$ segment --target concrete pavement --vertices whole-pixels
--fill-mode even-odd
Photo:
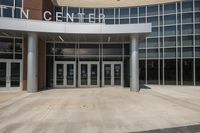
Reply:
[[[169,128],[199,124],[200,124],[200,87],[191,87],[183,86],[185,87],[169,86],[150,86],[151,89],[143,89],[138,93],[130,92],[128,88],[102,88],[70,89],[55,89],[34,93],[16,92],[20,94],[0,101],[0,133],[6,133],[58,133],[99,133],[103,132],[107,133],[130,132],[145,131],[157,129]],[[4,93],[0,91],[0,97]]]

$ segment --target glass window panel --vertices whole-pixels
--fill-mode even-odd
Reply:
[[[138,16],[138,12],[137,8],[131,8],[130,11],[130,16],[133,17],[137,17]]]
[[[200,35],[196,35],[195,38],[195,44],[196,46],[200,46]]]
[[[114,24],[114,19],[106,19],[105,22],[107,24]]]
[[[195,22],[200,22],[200,12],[196,12],[198,13],[195,13]]]
[[[147,60],[147,83],[150,84],[158,84],[158,60]]]
[[[147,20],[148,23],[152,23],[152,26],[157,26],[158,24],[158,17],[148,17]]]
[[[119,18],[120,17],[119,12],[119,8],[115,8],[115,18]]]
[[[168,15],[164,16],[164,21],[165,25],[176,24],[176,15]]]
[[[52,43],[46,43],[46,54],[49,55],[54,55],[54,44]]]
[[[15,52],[22,52],[22,39],[15,39]]]
[[[120,24],[129,24],[129,19],[120,19]]]
[[[160,16],[160,21],[159,19],[160,22],[161,27],[164,23],[163,22],[163,16]]]
[[[75,45],[74,44],[60,43],[56,43],[55,46],[55,54],[58,55],[75,55]]]
[[[139,48],[146,48],[146,43],[145,39],[140,39],[139,42]]]
[[[176,37],[167,37],[165,38],[164,39],[164,46],[167,47],[172,46],[176,46]]]
[[[106,55],[117,55],[121,56],[122,54],[122,45],[118,44],[104,44],[103,47],[103,54]]]
[[[79,47],[79,54],[82,55],[99,55],[99,45],[97,44],[81,44]]]
[[[9,54],[5,53],[0,53],[0,59],[13,59],[13,54],[11,53],[7,53]]]
[[[149,16],[154,15],[158,15],[158,6],[157,5],[155,6],[148,6],[147,9],[147,15]]]
[[[200,68],[199,70],[200,66],[200,59],[196,59],[195,64],[196,70],[196,74],[195,72],[196,76],[196,85],[200,85]]]
[[[158,28],[156,27],[154,27],[153,26],[152,31],[149,36],[151,37],[156,36],[158,36]]]
[[[53,79],[54,67],[53,69],[54,63],[54,57],[52,56],[46,56],[46,65],[47,63],[46,68],[46,86],[49,87],[53,87]]]
[[[140,85],[142,83],[143,85],[146,81],[146,61],[144,60],[140,60],[139,63],[139,75]]]
[[[177,24],[181,24],[181,15],[179,14],[177,14]]]
[[[14,5],[13,2],[14,4],[13,0],[0,0],[0,5],[4,5],[13,6]]]
[[[139,23],[146,23],[146,22],[145,18],[139,18]]]
[[[177,11],[178,13],[182,11],[181,10],[180,2],[177,2]]]
[[[139,7],[139,16],[146,16],[145,13],[145,7]]]
[[[200,47],[196,47],[195,50],[195,57],[196,57],[200,58]]]
[[[163,48],[161,48],[160,51],[160,58],[163,58]]]
[[[167,14],[176,13],[176,4],[174,3],[172,4],[165,4],[164,7],[164,14]]]
[[[146,50],[144,49],[140,49],[139,52],[139,58],[146,58]]]
[[[182,63],[183,67],[183,84],[186,85],[193,85],[193,59],[183,59],[183,65]]]
[[[182,45],[185,46],[193,46],[193,36],[183,36],[182,39]]]
[[[18,7],[22,7],[22,0],[15,0],[15,6]]]
[[[160,36],[163,36],[163,27],[160,27]]]
[[[198,0],[196,0],[195,3],[195,9],[196,11],[200,11],[200,1]]]
[[[13,49],[14,45],[13,47],[14,41],[14,39],[12,38],[0,38],[0,52],[13,52]]]
[[[114,9],[104,9],[105,18],[114,18]]]
[[[182,12],[192,11],[193,9],[193,2],[192,1],[188,1],[184,2],[183,0],[182,5]]]
[[[147,49],[147,58],[158,58],[158,49]]]
[[[21,12],[19,8],[15,8],[15,18],[21,18]]]
[[[182,49],[183,51],[183,57],[193,57],[193,48],[191,47],[186,47]]]
[[[165,77],[165,84],[168,85],[176,85],[176,60],[164,60],[164,70],[165,68],[164,72],[165,74],[164,73]]]
[[[153,47],[158,47],[158,38],[148,38],[147,41],[147,46],[148,48]]]
[[[182,23],[192,23],[193,21],[193,14],[191,13],[185,13],[183,14],[182,15]]]
[[[125,17],[129,17],[129,8],[121,8],[120,11],[120,18]]]
[[[84,8],[84,11],[85,15],[84,16],[85,18],[89,18],[89,14],[94,14],[94,8],[90,9],[92,8]]]
[[[176,56],[176,48],[165,48],[164,53],[164,58],[175,58]]]
[[[3,9],[3,16],[6,17],[12,17],[12,8],[8,7],[5,9]]]
[[[164,29],[164,35],[176,35],[176,26],[165,26]]]
[[[126,55],[130,55],[130,44],[124,44],[124,54]]]
[[[15,59],[22,59],[22,54],[15,54]]]
[[[196,34],[200,34],[200,24],[196,24],[195,27],[195,32]]]
[[[161,3],[160,8],[160,15],[163,15],[163,5]]]
[[[131,18],[130,21],[130,23],[138,23],[138,19],[136,18]]]

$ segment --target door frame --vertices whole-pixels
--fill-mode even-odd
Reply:
[[[20,89],[22,88],[22,84],[23,80],[22,81],[23,77],[23,71],[22,60],[16,59],[0,59],[0,62],[6,63],[6,86],[4,87],[0,87],[0,90],[13,90]],[[19,87],[11,87],[11,63],[20,63],[20,83]]]
[[[124,85],[124,74],[123,76],[124,70],[123,61],[103,61],[102,64],[102,87],[123,87]],[[121,66],[121,85],[114,85],[114,65],[116,64],[120,64]],[[111,85],[105,85],[104,82],[104,65],[106,64],[110,64],[111,66]]]
[[[99,63],[100,65],[99,61],[79,61],[78,70],[79,74],[78,72],[78,87],[83,87],[81,88],[87,87],[91,87],[89,88],[94,87],[100,87],[100,80],[99,82],[100,76],[100,67]],[[81,85],[81,64],[87,64],[88,65],[87,70],[88,68],[88,74],[87,72],[88,76],[88,81],[87,79],[88,84],[86,85]],[[97,64],[97,85],[91,85],[91,77],[90,79],[91,73],[91,64]]]
[[[76,87],[76,62],[74,61],[55,61],[54,64],[54,77],[53,86],[56,88],[67,88],[74,87],[72,88]],[[73,85],[67,85],[67,78],[66,80],[67,76],[67,65],[69,64],[73,64],[74,66],[74,80],[72,81],[74,81]],[[58,85],[56,84],[57,74],[57,64],[63,64],[64,78],[63,85]]]

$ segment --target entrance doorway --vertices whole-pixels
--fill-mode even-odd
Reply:
[[[109,87],[118,86],[123,86],[123,66],[122,64],[124,63],[120,62],[103,62],[102,65],[102,86],[109,86],[107,87],[111,86]]]
[[[99,62],[79,62],[79,87],[99,87]]]
[[[19,89],[21,88],[22,74],[22,68],[21,61],[13,60],[0,60],[0,89]]]
[[[57,62],[59,61],[55,62],[55,66],[54,69],[55,67],[54,74],[55,74],[54,83],[55,87],[75,87],[76,85],[76,67],[75,62]]]

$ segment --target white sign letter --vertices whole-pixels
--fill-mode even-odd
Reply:
[[[105,23],[105,15],[103,14],[99,14],[99,22],[101,23]]]
[[[63,21],[59,19],[62,19],[62,14],[63,16],[62,12],[56,12],[56,20],[57,22],[61,22]]]
[[[67,21],[68,23],[70,18],[71,22],[74,22],[74,13],[72,13],[71,17],[69,13],[67,13]]]
[[[95,14],[89,14],[89,23],[95,23]]]
[[[43,15],[45,21],[51,21],[52,20],[52,16],[51,18],[52,14],[50,11],[45,11]],[[48,17],[47,18],[47,16],[48,16]]]
[[[1,14],[0,14],[2,18],[3,15],[3,9],[7,9],[7,7],[5,6],[0,5],[0,7]]]
[[[29,10],[27,8],[26,13],[22,8],[21,10],[21,18],[23,18],[23,15],[27,20],[29,17]]]

